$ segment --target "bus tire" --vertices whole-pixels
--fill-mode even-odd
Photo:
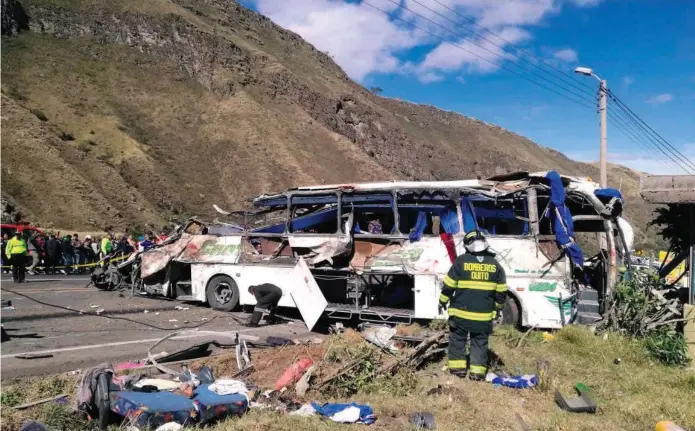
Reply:
[[[231,311],[239,304],[239,290],[235,281],[230,277],[226,275],[216,275],[209,280],[206,289],[206,299],[212,309],[219,311]]]
[[[507,294],[506,298],[502,312],[502,324],[507,325],[513,325],[517,326],[521,324],[520,316],[520,307],[516,299],[511,294]]]

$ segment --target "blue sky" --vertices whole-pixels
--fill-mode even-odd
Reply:
[[[264,14],[280,25],[296,32],[319,49],[330,53],[338,64],[354,79],[368,87],[377,86],[383,89],[382,95],[436,106],[499,125],[582,161],[598,160],[598,115],[595,108],[581,106],[521,78],[507,68],[577,99],[532,72],[575,92],[581,92],[556,77],[559,73],[538,59],[570,74],[566,79],[589,92],[595,92],[598,84],[593,78],[571,74],[575,66],[587,66],[608,82],[608,87],[653,128],[682,153],[695,162],[695,0],[271,0],[243,0],[244,4]],[[662,153],[645,149],[619,131],[613,119],[609,118],[608,129],[609,161],[624,164],[638,170],[656,174],[679,173]],[[593,94],[581,94],[588,104],[594,104]],[[618,112],[615,104],[609,102],[609,112]],[[479,27],[444,7],[475,21]],[[387,11],[388,15],[371,7],[367,3]],[[543,67],[544,71],[534,67],[531,62]]]

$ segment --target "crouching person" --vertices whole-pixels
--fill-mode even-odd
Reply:
[[[272,284],[263,284],[256,286],[250,286],[248,290],[256,299],[257,303],[254,308],[253,313],[247,325],[249,327],[258,327],[261,320],[264,314],[268,314],[267,321],[271,324],[275,322],[275,315],[278,304],[282,296],[282,290],[278,287]]]
[[[457,257],[444,280],[440,300],[440,314],[449,302],[448,310],[450,331],[449,340],[448,367],[451,373],[459,377],[465,377],[467,373],[472,380],[484,380],[487,372],[488,350],[488,338],[492,332],[493,322],[498,311],[502,309],[505,300],[507,288],[505,274],[503,269],[492,253],[488,251],[488,243],[480,231],[472,231],[464,236],[465,254]]]

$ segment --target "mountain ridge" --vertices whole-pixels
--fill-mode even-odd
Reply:
[[[500,127],[440,108],[375,95],[349,78],[332,59],[290,31],[230,0],[155,0],[151,2],[79,0],[25,0],[20,2],[28,19],[28,30],[2,40],[2,90],[3,96],[2,157],[3,196],[36,221],[66,228],[100,228],[161,223],[166,217],[188,215],[213,216],[212,203],[234,208],[245,207],[250,196],[300,185],[398,179],[439,180],[485,177],[521,170],[539,171],[553,169],[569,175],[599,177],[596,166],[571,160],[561,153]],[[628,201],[627,214],[640,232],[644,232],[651,208],[638,197],[638,176],[627,168],[611,169],[608,182],[617,187],[621,177]],[[51,166],[50,173],[25,172],[22,166]]]

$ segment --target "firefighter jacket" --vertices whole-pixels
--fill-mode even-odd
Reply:
[[[20,238],[18,239],[13,237],[8,240],[5,252],[6,255],[9,256],[17,254],[26,255],[27,251],[27,247],[25,239]]]
[[[444,279],[440,299],[442,305],[449,303],[448,313],[450,317],[460,318],[468,331],[488,333],[492,331],[492,322],[497,311],[503,307],[507,289],[505,272],[494,256],[488,253],[475,255],[467,253],[457,257]]]

